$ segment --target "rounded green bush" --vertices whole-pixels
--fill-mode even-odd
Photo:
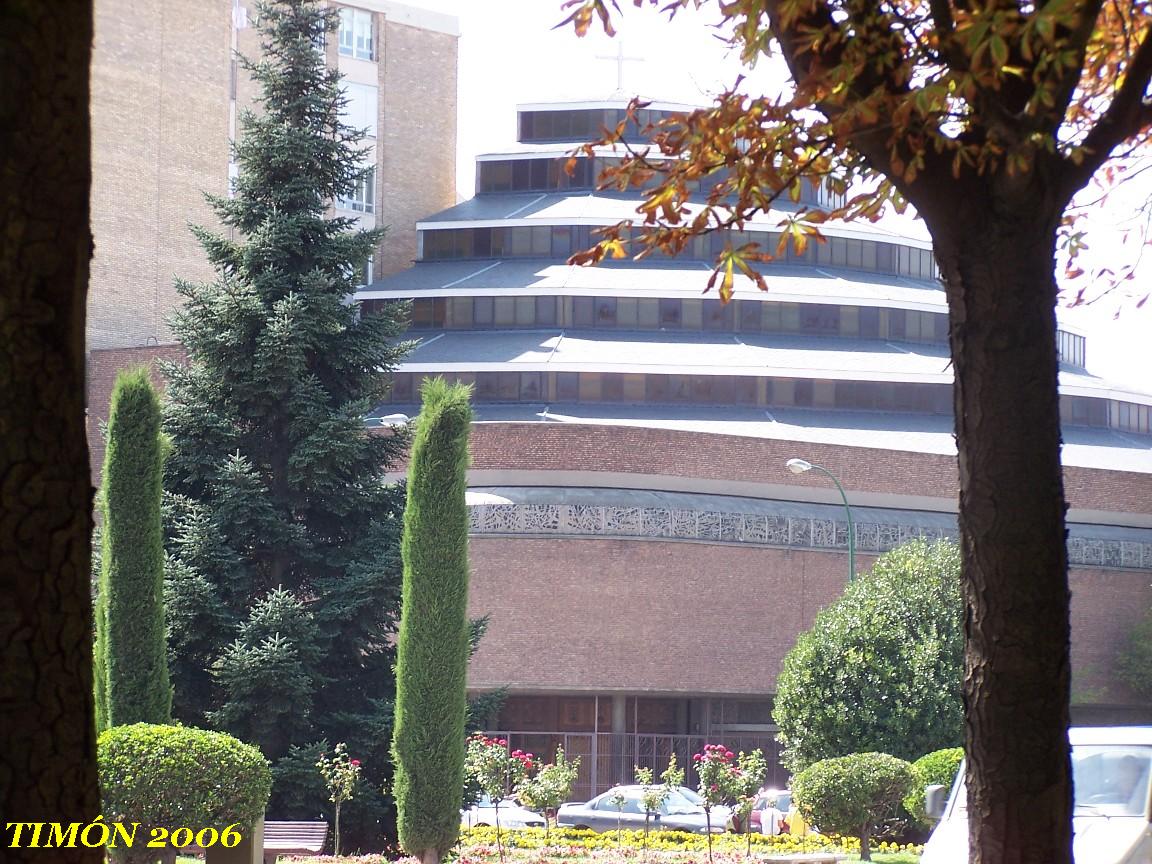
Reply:
[[[926,828],[931,826],[932,822],[927,817],[925,811],[925,788],[929,785],[940,785],[950,788],[954,781],[963,757],[963,747],[941,749],[927,754],[912,763],[916,775],[917,781],[911,792],[903,799],[903,805],[916,824]]]
[[[271,787],[271,774],[268,762],[257,749],[226,734],[186,727],[143,724],[114,727],[100,734],[97,747],[105,822],[137,822],[146,827],[223,828],[238,822],[242,832],[264,814]]]
[[[916,781],[916,776],[911,763],[884,753],[858,753],[814,763],[793,778],[792,788],[796,805],[806,821],[819,827],[821,833],[835,833],[860,837],[862,860],[869,860],[870,841],[877,828],[896,814],[897,809]]]

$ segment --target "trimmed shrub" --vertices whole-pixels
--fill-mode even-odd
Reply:
[[[960,555],[956,544],[944,541],[933,543],[917,540],[879,556],[871,570],[847,585],[843,596],[823,610],[783,660],[772,714],[779,726],[783,763],[795,774],[818,760],[864,752],[883,752],[910,760],[937,749],[957,745],[962,742],[963,608],[960,587]]]
[[[161,514],[164,449],[158,396],[144,367],[119,373],[112,394],[100,502],[103,521],[100,577],[95,619],[94,689],[97,729],[142,722],[164,724],[171,720],[172,689],[169,682],[163,594],[164,555]]]
[[[870,851],[871,839],[877,828],[896,814],[897,809],[916,781],[916,774],[911,764],[888,754],[878,753],[860,753],[819,761],[793,777],[792,788],[796,804],[807,823],[818,825],[822,833],[837,833],[858,837],[861,845],[861,860],[871,860]]]
[[[916,773],[916,784],[910,793],[904,798],[903,805],[915,824],[923,828],[930,828],[933,822],[927,818],[925,811],[925,787],[929,785],[940,785],[950,788],[954,781],[963,757],[963,748],[957,747],[938,750],[920,757],[913,763],[913,768]]]
[[[402,616],[397,646],[395,724],[393,742],[398,838],[404,850],[428,864],[437,864],[456,842],[460,826],[459,804],[464,782],[466,701],[465,684],[471,629],[467,616],[468,576],[466,482],[471,417],[470,388],[436,379],[426,380],[422,388],[423,403],[411,452],[401,549],[403,562]]]
[[[99,736],[97,750],[105,822],[139,822],[141,836],[147,836],[151,828],[191,827],[195,830],[210,827],[220,830],[235,824],[242,835],[263,815],[271,787],[270,766],[258,750],[226,734],[192,728],[141,723],[110,728]],[[159,854],[138,841],[133,847],[116,850],[118,859],[125,862],[155,861]]]

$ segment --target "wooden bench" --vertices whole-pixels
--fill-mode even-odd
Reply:
[[[301,854],[317,854],[323,851],[327,836],[328,826],[326,822],[281,822],[273,821],[264,823],[263,832],[263,859],[266,864],[276,864],[279,855]]]

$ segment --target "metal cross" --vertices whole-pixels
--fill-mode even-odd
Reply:
[[[644,62],[644,58],[625,56],[624,49],[622,41],[617,41],[617,53],[614,55],[596,55],[595,59],[610,60],[615,60],[617,65],[617,91],[623,91],[623,71],[625,61],[631,61]]]

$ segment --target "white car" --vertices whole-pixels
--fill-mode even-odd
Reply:
[[[1075,864],[1146,864],[1152,860],[1152,727],[1110,727],[1106,728],[1074,728],[1069,731],[1074,785],[1073,827],[1074,831],[1073,857]],[[964,767],[962,765],[948,801],[940,807],[944,787],[928,786],[927,811],[941,819],[924,849],[920,864],[968,864],[968,817]]]
[[[483,794],[478,802],[470,808],[461,811],[461,828],[468,828],[488,826],[496,826],[498,821],[499,827],[509,829],[545,828],[545,820],[542,815],[521,806],[513,799],[505,799],[498,802],[498,808],[487,794]]]

